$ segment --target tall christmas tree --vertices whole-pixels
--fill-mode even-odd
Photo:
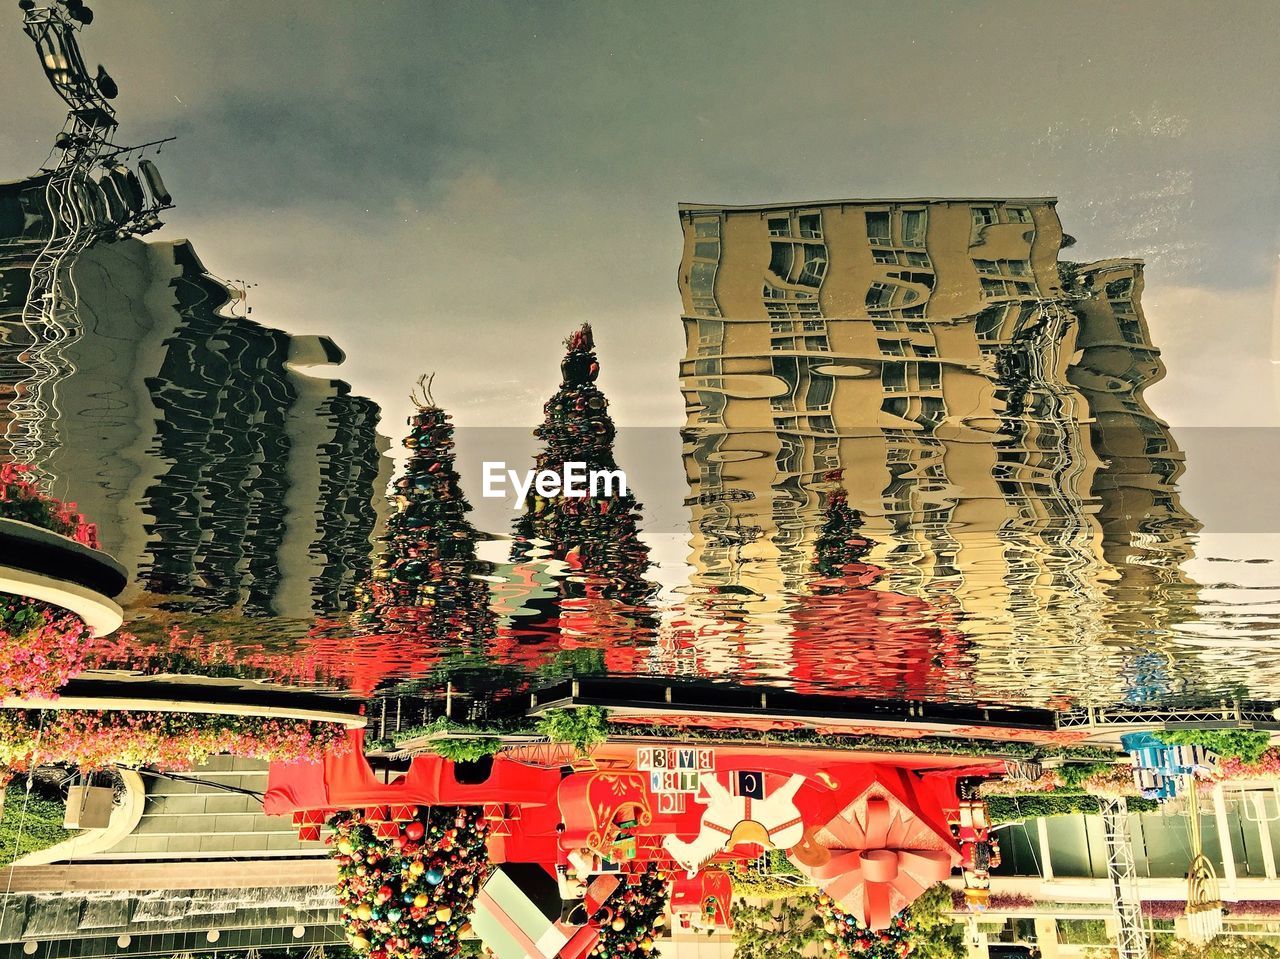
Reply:
[[[950,888],[940,883],[926,890],[909,906],[894,916],[885,929],[872,930],[857,918],[845,912],[828,896],[821,894],[816,899],[816,914],[823,931],[823,955],[835,959],[905,959],[908,955],[921,959],[961,959],[965,954],[963,936],[950,915],[952,895]]]
[[[643,576],[649,565],[648,550],[638,536],[640,506],[628,489],[624,494],[614,487],[606,496],[569,497],[564,495],[545,497],[531,489],[523,513],[516,525],[516,558],[526,558],[541,549],[578,572],[566,584],[596,580],[604,597],[634,604],[645,599],[655,587]],[[562,474],[566,463],[584,463],[586,472],[618,470],[612,446],[617,432],[608,411],[608,401],[596,384],[599,368],[590,324],[585,324],[565,341],[566,354],[561,363],[562,380],[559,390],[544,404],[544,422],[534,431],[544,446],[536,461],[536,468]]]
[[[347,679],[354,690],[369,694],[388,676],[405,677],[447,663],[456,665],[483,654],[485,641],[495,632],[496,619],[489,606],[490,588],[482,576],[489,569],[476,555],[477,532],[465,516],[472,509],[462,491],[455,466],[454,429],[447,413],[431,398],[429,378],[419,380],[422,390],[411,395],[417,408],[408,421],[409,431],[402,443],[411,453],[403,475],[394,482],[392,492],[393,511],[381,540],[382,549],[370,583],[359,591],[359,607],[348,624],[331,624],[311,637],[312,651],[330,665],[330,672]]]
[[[836,489],[829,494],[825,511],[823,526],[816,541],[814,567],[816,571],[826,576],[841,576],[850,566],[861,562],[871,548],[873,542],[861,534],[862,517],[859,511],[849,506],[846,490]]]
[[[590,954],[605,959],[633,959],[637,955],[657,955],[655,941],[665,923],[665,911],[670,893],[669,877],[651,864],[646,871],[630,877],[628,882],[616,890],[604,904],[599,914],[593,918],[601,922],[600,935]]]
[[[493,630],[493,619],[488,607],[489,585],[477,576],[481,566],[476,555],[477,533],[465,516],[472,509],[461,488],[455,465],[454,432],[449,415],[430,398],[430,379],[420,379],[423,392],[412,395],[418,409],[408,422],[410,429],[402,444],[412,452],[404,473],[393,484],[395,512],[389,519],[383,540],[384,550],[374,574],[367,613],[388,631],[399,627],[419,641],[452,642],[460,648],[473,647]]]
[[[950,611],[920,598],[877,587],[886,571],[866,560],[875,543],[862,532],[863,517],[849,505],[846,490],[837,488],[828,494],[822,527],[816,540],[810,594],[803,596],[790,613],[793,624],[789,654],[792,687],[805,693],[857,688],[870,695],[924,697],[954,687],[964,674],[964,636],[951,626],[954,618]],[[838,472],[825,478],[838,481]]]
[[[416,810],[414,817],[406,822],[387,822],[382,810],[363,810],[340,813],[330,820],[332,852],[339,869],[338,897],[348,942],[356,952],[369,954],[370,959],[447,959],[460,953],[462,936],[468,931],[474,900],[489,875],[490,867],[486,848],[487,824],[476,807],[436,807]]]

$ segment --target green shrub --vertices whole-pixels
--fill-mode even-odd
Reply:
[[[65,804],[60,798],[56,799],[33,792],[27,801],[24,816],[25,780],[15,779],[5,792],[3,817],[0,821],[0,865],[8,865],[30,853],[44,849],[66,840],[76,834],[63,828]]]
[[[994,823],[1006,822],[1032,818],[1076,814],[1096,814],[1100,811],[1098,797],[1079,793],[1040,793],[1011,796],[986,796],[989,819]],[[1129,797],[1127,801],[1127,808],[1133,812],[1149,811],[1158,807],[1157,801],[1138,797]]]
[[[457,762],[471,762],[497,753],[503,745],[503,740],[496,737],[487,738],[446,738],[434,740],[430,743],[431,750],[445,759]]]
[[[582,706],[563,709],[550,709],[537,723],[537,732],[552,741],[571,744],[584,753],[607,739],[609,733],[607,709],[598,707]]]
[[[1250,764],[1258,762],[1270,745],[1270,734],[1264,731],[1237,729],[1221,729],[1217,730],[1182,730],[1157,732],[1157,738],[1170,745],[1199,745],[1211,750],[1223,758],[1235,758]]]

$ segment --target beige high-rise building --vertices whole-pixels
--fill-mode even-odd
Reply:
[[[1146,406],[1141,391],[1163,373],[1139,307],[1141,264],[1114,260],[1082,268],[1058,262],[1068,244],[1051,198],[856,200],[744,207],[680,206],[685,242],[679,278],[687,349],[681,372],[687,410],[686,465],[692,515],[692,558],[700,585],[721,591],[726,582],[745,609],[774,609],[779,594],[805,592],[825,491],[843,485],[877,547],[869,559],[889,571],[892,587],[964,616],[965,631],[1000,652],[991,664],[1034,671],[1037,648],[1061,661],[1063,650],[1024,640],[1076,638],[1068,655],[1091,656],[1116,624],[1106,591],[1110,582],[1140,583],[1128,566],[1151,555],[1165,580],[1186,549],[1157,547],[1172,526],[1181,542],[1196,525],[1182,513],[1172,486],[1181,467],[1167,428]]]

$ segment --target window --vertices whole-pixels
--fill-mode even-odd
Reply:
[[[895,320],[881,319],[875,319],[873,322],[873,330],[884,332],[892,332],[901,329],[900,325]]]
[[[777,470],[781,473],[792,473],[797,472],[801,462],[802,450],[800,445],[792,439],[782,438],[779,451],[776,457]]]
[[[723,338],[724,321],[706,320],[698,319],[697,325],[698,336],[700,345],[717,345],[721,343]]]
[[[824,433],[835,433],[834,421],[830,415],[818,415],[809,418],[809,426],[812,431]]]
[[[825,327],[825,323],[821,320],[804,320],[802,323],[801,329],[806,332],[823,331]]]
[[[808,409],[820,411],[829,410],[834,390],[834,379],[828,376],[814,373],[810,370],[810,378],[805,402]]]
[[[932,268],[932,264],[930,258],[927,253],[919,252],[909,252],[905,253],[907,265],[915,267]]]
[[[906,356],[905,341],[896,339],[877,339],[877,345],[882,355],[891,356]]]
[[[998,222],[995,207],[984,206],[978,207],[971,207],[971,214],[974,227],[978,229],[994,224]]]
[[[927,333],[930,331],[930,327],[928,323],[915,321],[906,323],[906,328],[909,332],[922,333]]]
[[[771,350],[776,351],[792,351],[796,349],[795,338],[788,336],[774,338],[771,342]]]
[[[690,283],[691,291],[694,296],[713,296],[716,270],[716,264],[705,262],[693,262],[690,268]]]
[[[1119,324],[1120,332],[1126,341],[1133,344],[1143,344],[1144,340],[1140,323],[1132,319],[1120,319]]]
[[[914,355],[922,357],[937,357],[937,352],[936,347],[932,345],[913,344],[913,349]]]
[[[983,259],[976,259],[973,261],[977,271],[981,274],[999,275],[1000,271],[999,266],[996,261]]]
[[[695,243],[694,252],[694,257],[715,260],[719,258],[720,246],[718,241],[703,241]]]
[[[832,439],[830,440],[817,440],[814,445],[814,454],[815,466],[821,469],[833,469],[838,467],[840,463],[839,448],[839,440]]]
[[[984,276],[981,281],[983,295],[989,297],[1005,295],[1005,286],[1004,281],[997,279],[990,279]]]
[[[939,423],[945,418],[945,405],[941,397],[924,396],[920,399],[921,409],[917,421]]]
[[[826,335],[820,335],[818,336],[807,336],[803,338],[804,346],[805,350],[815,352],[828,352],[830,348],[828,342]]]
[[[908,247],[921,248],[925,247],[926,219],[926,210],[904,210],[901,215],[902,245]]]
[[[720,237],[720,223],[718,219],[704,219],[695,221],[695,237]]]
[[[769,236],[790,236],[791,232],[789,218],[771,218],[768,220]]]
[[[890,249],[878,248],[872,248],[873,259],[876,263],[898,265],[898,254],[894,251]]]
[[[890,223],[890,214],[886,211],[870,212],[865,213],[868,239],[872,245],[892,246]]]
[[[978,339],[989,340],[998,339],[1006,314],[1006,307],[990,307],[979,313],[975,320],[975,332]]]
[[[762,297],[767,300],[770,299],[784,299],[787,295],[787,291],[769,284],[765,284],[762,290]]]
[[[794,322],[789,320],[775,320],[770,323],[771,333],[788,333],[794,331]]]
[[[873,282],[866,295],[865,301],[867,308],[886,308],[892,306],[894,287],[888,284]]]
[[[811,244],[805,244],[803,248],[804,254],[804,264],[799,280],[800,284],[808,286],[820,286],[827,268],[827,250],[825,245]]]
[[[1008,222],[1013,223],[1031,223],[1032,219],[1031,214],[1029,209],[1024,207],[1005,207]]]
[[[803,214],[798,218],[800,236],[804,238],[815,238],[820,239],[823,237],[821,216],[820,212],[811,214]]]
[[[941,389],[941,381],[940,364],[933,362],[921,362],[916,365],[920,391],[937,391]]]
[[[1006,260],[1008,272],[1013,275],[1018,276],[1029,276],[1031,273],[1029,261],[1020,259],[1018,260]]]
[[[887,363],[882,366],[881,375],[882,388],[885,393],[901,393],[907,391],[907,385],[905,365],[900,363]]]
[[[772,273],[781,278],[788,278],[791,272],[793,261],[793,244],[774,242],[771,246],[771,259],[769,268]]]
[[[1132,292],[1133,282],[1132,278],[1126,277],[1121,279],[1108,282],[1105,287],[1106,295],[1111,300],[1128,298]]]
[[[910,398],[903,396],[891,396],[885,398],[882,403],[881,411],[900,418],[905,418],[910,405]]]

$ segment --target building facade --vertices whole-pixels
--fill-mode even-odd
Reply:
[[[1094,656],[1116,623],[1111,583],[1122,583],[1139,606],[1153,585],[1187,592],[1175,569],[1196,526],[1176,501],[1180,458],[1166,425],[1147,407],[1142,391],[1164,373],[1140,308],[1141,264],[1128,259],[1083,266],[1059,260],[1068,244],[1051,198],[823,202],[803,205],[732,207],[681,205],[684,247],[679,276],[687,350],[680,372],[687,410],[685,460],[690,493],[692,562],[700,584],[716,592],[728,581],[745,607],[770,604],[767,597],[806,591],[824,495],[839,486],[864,520],[863,533],[876,544],[869,559],[889,572],[893,587],[964,619],[966,632],[983,643],[991,667],[1035,672],[1030,650],[1054,648],[1011,638],[1074,636],[1073,655]]]

